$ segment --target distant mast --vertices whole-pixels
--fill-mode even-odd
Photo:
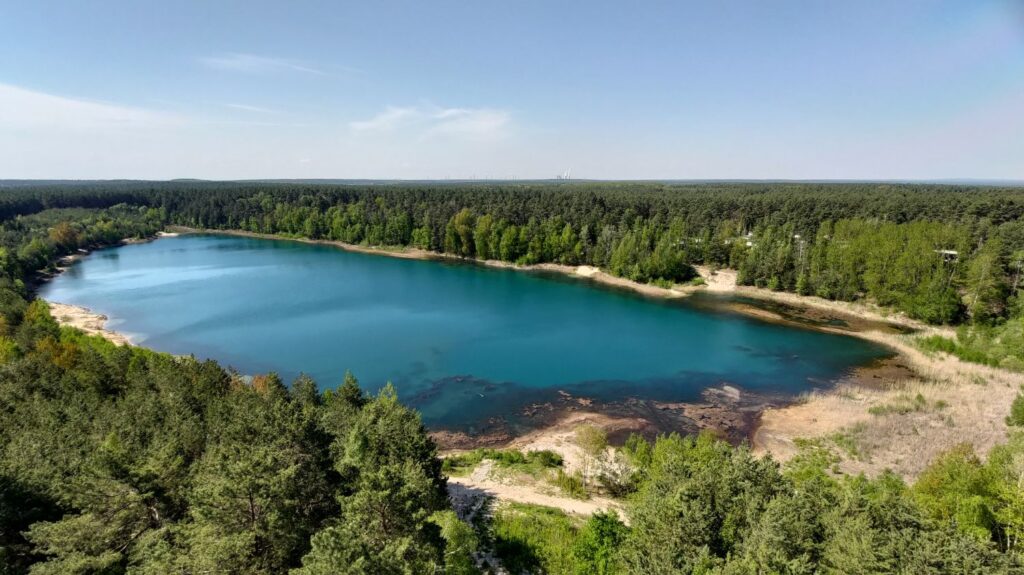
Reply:
[[[556,176],[555,179],[558,180],[570,180],[571,178],[571,168],[568,168],[566,171],[561,174]]]

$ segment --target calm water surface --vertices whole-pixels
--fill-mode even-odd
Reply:
[[[346,252],[327,246],[217,235],[189,235],[94,252],[41,289],[46,299],[88,307],[113,318],[108,327],[131,335],[140,343],[160,351],[214,358],[247,374],[274,371],[289,379],[304,370],[323,387],[336,387],[348,369],[371,391],[389,380],[396,384],[401,398],[419,408],[430,426],[466,427],[490,417],[516,413],[525,404],[548,399],[561,390],[610,402],[628,397],[674,401],[695,400],[706,387],[728,383],[753,391],[787,395],[826,385],[855,367],[891,354],[884,348],[857,339],[767,323],[737,315],[700,309],[686,303],[661,301],[594,287],[588,281],[454,263],[408,260]]]

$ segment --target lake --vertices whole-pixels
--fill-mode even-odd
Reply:
[[[429,426],[468,429],[489,418],[516,415],[527,405],[546,401],[562,392],[606,402],[632,398],[673,402],[697,400],[706,388],[726,384],[757,393],[787,397],[830,384],[855,368],[893,354],[886,348],[855,338],[767,322],[681,300],[661,300],[598,287],[589,280],[455,262],[411,260],[348,252],[331,246],[211,234],[193,234],[96,251],[42,287],[39,295],[50,300],[83,306],[111,317],[108,327],[132,336],[134,341],[156,350],[215,359],[246,374],[276,371],[287,381],[305,371],[323,388],[335,388],[349,369],[370,392],[391,380],[402,400],[418,408]]]

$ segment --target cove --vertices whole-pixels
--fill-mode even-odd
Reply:
[[[565,393],[607,402],[631,398],[672,402],[697,400],[707,387],[728,384],[757,393],[786,397],[829,385],[858,367],[893,354],[885,348],[860,339],[763,321],[678,300],[666,301],[595,287],[585,280],[455,262],[411,260],[348,252],[330,246],[213,234],[192,234],[95,251],[40,288],[40,295],[49,300],[83,306],[111,317],[109,328],[131,335],[136,342],[156,350],[213,359],[248,374],[276,371],[287,381],[305,371],[323,388],[336,387],[349,369],[367,390],[374,391],[388,381],[394,382],[402,400],[420,410],[428,427],[470,430],[488,419],[517,416],[525,407]]]

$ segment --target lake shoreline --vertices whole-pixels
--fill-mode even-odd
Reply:
[[[546,405],[534,406],[526,428],[503,427],[500,421],[490,430],[472,435],[440,429],[430,433],[444,450],[462,450],[478,446],[499,447],[516,446],[523,436],[536,437],[562,429],[565,420],[588,413],[632,423],[617,426],[649,437],[672,431],[694,432],[709,428],[733,443],[750,443],[755,451],[784,460],[796,453],[796,439],[821,435],[862,423],[868,407],[861,406],[855,411],[834,408],[836,402],[848,397],[870,395],[874,405],[893,399],[905,386],[923,381],[950,381],[973,369],[973,363],[964,368],[957,359],[923,354],[915,345],[910,330],[920,335],[954,335],[952,328],[929,326],[864,302],[839,302],[737,285],[735,271],[697,268],[708,285],[665,288],[639,283],[609,275],[594,267],[545,264],[522,266],[506,262],[473,260],[415,249],[396,250],[347,244],[343,242],[284,237],[233,230],[200,230],[171,227],[172,232],[214,234],[325,245],[352,252],[408,259],[461,262],[520,271],[550,273],[592,281],[600,286],[628,290],[650,298],[675,299],[700,293],[724,295],[720,303],[727,310],[768,322],[856,337],[884,346],[895,353],[884,365],[862,366],[838,382],[804,396],[767,399],[736,391],[743,401],[732,401],[733,391],[710,387],[701,401],[685,403],[627,402],[599,406],[586,398],[567,397]],[[105,327],[105,317],[80,307],[71,316],[60,306],[57,320],[119,343],[131,343],[130,338]],[[988,410],[998,409],[1001,395],[989,394]],[[86,254],[74,254],[63,265]],[[982,449],[991,441],[985,439],[978,442]],[[973,401],[979,393],[966,393]]]
[[[39,298],[48,304],[51,315],[60,325],[78,329],[89,335],[99,336],[117,345],[137,346],[130,335],[108,328],[109,317],[87,307]],[[54,272],[37,273],[29,288],[31,293],[37,294],[40,287],[66,271],[68,267],[98,250],[129,245],[143,244],[166,237],[177,237],[179,233],[160,231],[152,236],[142,237],[124,238],[115,244],[104,246],[98,246],[88,249],[80,249],[75,253],[63,256],[57,260]]]
[[[179,226],[169,226],[174,234],[209,234],[272,240],[292,241],[306,244],[331,246],[350,252],[414,260],[459,262],[501,269],[509,269],[526,272],[551,272],[577,279],[587,279],[606,286],[626,289],[648,296],[667,299],[675,299],[699,293],[720,294],[732,294],[752,299],[800,308],[812,308],[868,321],[889,324],[910,330],[941,330],[947,334],[953,333],[952,329],[937,328],[909,318],[905,314],[862,302],[844,302],[736,284],[736,270],[725,269],[713,270],[705,266],[694,266],[706,285],[675,285],[669,288],[639,282],[607,273],[594,266],[586,265],[575,266],[553,263],[527,264],[523,265],[499,260],[482,260],[435,252],[418,248],[356,245],[340,241],[290,237],[238,230],[202,229]],[[780,317],[753,310],[737,310],[748,315],[775,321]],[[857,331],[838,330],[833,332],[856,336]]]
[[[60,325],[79,329],[87,334],[101,337],[117,345],[136,346],[131,337],[123,333],[107,328],[108,316],[96,312],[86,307],[46,300],[50,310],[50,314]]]
[[[686,296],[700,290],[702,286],[688,286],[678,285],[668,288],[638,282],[609,274],[596,267],[587,265],[574,266],[554,263],[544,263],[523,265],[499,260],[483,260],[463,257],[416,248],[404,247],[364,246],[333,240],[323,240],[304,238],[297,238],[239,230],[199,229],[172,225],[171,229],[182,234],[209,234],[295,242],[335,247],[349,252],[423,261],[445,261],[466,263],[500,269],[510,269],[527,272],[545,272],[556,273],[579,279],[587,279],[603,285],[630,290],[647,296],[672,299]]]

